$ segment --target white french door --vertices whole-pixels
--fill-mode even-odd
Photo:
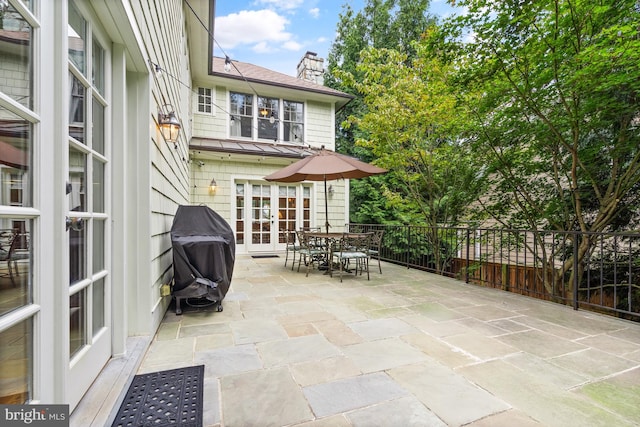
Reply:
[[[236,240],[237,245],[245,245],[247,252],[272,252],[284,248],[284,242],[280,233],[281,229],[294,230],[304,227],[310,227],[312,219],[311,185],[295,184],[278,184],[263,182],[236,181],[236,198],[235,202],[236,208],[235,222]]]
[[[108,128],[108,116],[109,68],[110,60],[109,43],[101,38],[92,22],[90,12],[85,3],[68,3],[68,87],[69,95],[68,181],[67,186],[68,210],[66,225],[69,260],[69,376],[67,380],[67,399],[73,409],[111,356],[110,282],[108,249],[110,232],[109,221],[110,194],[108,190],[110,143]]]
[[[274,251],[277,240],[277,227],[276,218],[277,212],[275,207],[277,204],[275,197],[274,185],[269,183],[249,183],[249,196],[247,213],[249,217],[247,223],[250,227],[248,246],[249,252]]]

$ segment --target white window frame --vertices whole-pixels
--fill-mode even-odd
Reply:
[[[216,112],[214,101],[216,94],[215,88],[202,86],[197,86],[197,92],[195,95],[195,106],[194,110],[196,114],[215,116]],[[201,110],[201,107],[207,107],[207,105],[210,109],[210,111],[205,111]],[[201,93],[201,89],[203,91],[210,91],[209,95]],[[200,102],[202,96],[206,99],[204,103]],[[207,97],[208,99],[208,105],[207,102]]]
[[[277,127],[277,134],[276,143],[293,144],[298,144],[302,146],[305,144],[307,128],[307,103],[304,101],[300,101],[273,96],[252,94],[231,90],[227,90],[227,110],[231,111],[231,100],[232,94],[237,94],[245,96],[252,96],[251,137],[244,137],[239,135],[231,136],[231,118],[238,120],[246,116],[231,112],[227,123],[227,131],[230,138],[236,138],[244,140],[259,141],[272,141],[272,139],[259,136],[260,132],[259,128],[261,121],[268,124],[268,119],[261,116],[261,111],[263,106],[260,101],[264,99],[272,99],[277,100],[277,107],[272,110],[275,110],[274,117]],[[293,122],[288,119],[287,123],[302,123],[302,134],[299,141],[284,140],[284,102],[297,103],[303,105],[302,122]]]

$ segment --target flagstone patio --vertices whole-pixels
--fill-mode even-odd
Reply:
[[[137,370],[137,374],[200,364],[205,364],[204,417],[206,426],[387,426],[640,426],[640,324],[496,290],[470,285],[456,280],[383,262],[381,275],[373,266],[370,281],[364,276],[345,275],[343,282],[316,269],[306,276],[283,266],[284,258],[237,257],[231,288],[219,313],[213,307],[199,308],[186,307],[179,317],[170,309]],[[89,405],[85,404],[72,417],[72,425],[87,425]]]

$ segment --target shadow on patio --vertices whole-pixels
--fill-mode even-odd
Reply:
[[[206,426],[502,426],[549,426],[640,425],[640,324],[473,285],[440,276],[385,263],[382,276],[373,265],[370,282],[363,276],[345,275],[343,283],[315,269],[308,277],[283,266],[284,258],[237,257],[231,288],[224,301],[224,312],[216,312],[214,308],[186,308],[182,317],[169,310],[137,373],[143,373],[201,364],[205,364],[204,417]]]

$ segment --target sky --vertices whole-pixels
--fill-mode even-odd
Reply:
[[[296,77],[298,64],[308,50],[326,60],[331,46],[335,38],[335,33],[340,14],[343,10],[343,5],[349,4],[354,11],[360,11],[367,0],[216,0],[216,16],[214,32],[214,55],[221,57],[227,56],[231,59],[246,62]],[[445,0],[431,0],[430,13],[444,18],[455,11]]]

